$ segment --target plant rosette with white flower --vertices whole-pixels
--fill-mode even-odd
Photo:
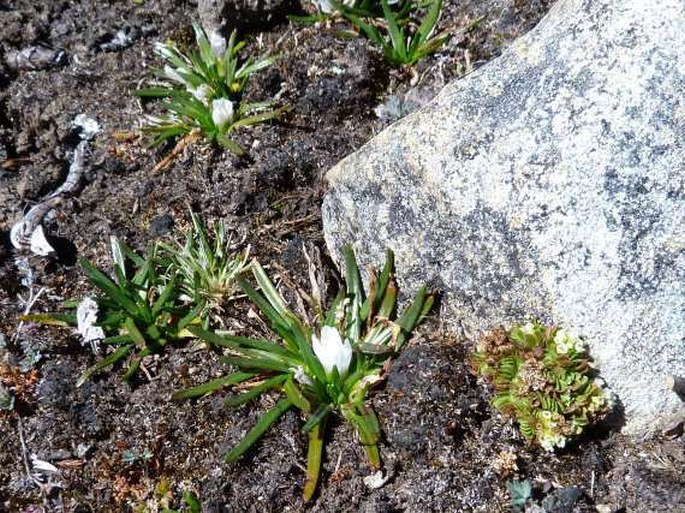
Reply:
[[[235,30],[227,40],[219,32],[213,32],[208,36],[201,26],[193,24],[196,40],[197,50],[182,51],[174,43],[156,43],[155,52],[164,62],[163,68],[156,70],[156,75],[162,80],[151,87],[136,90],[135,94],[140,97],[165,98],[163,105],[167,112],[158,116],[146,118],[149,123],[142,131],[154,135],[149,146],[157,146],[172,138],[183,136],[186,142],[196,140],[200,135],[208,142],[221,145],[237,155],[242,155],[246,152],[228,135],[234,130],[265,122],[280,116],[287,109],[283,107],[274,109],[270,101],[248,103],[243,101],[243,93],[251,77],[276,61],[274,57],[256,58],[249,56],[243,59],[239,55],[246,44],[238,41]]]
[[[305,502],[312,498],[318,484],[327,420],[331,414],[338,413],[353,425],[365,452],[370,466],[375,472],[381,468],[379,448],[380,423],[371,407],[365,403],[368,391],[383,380],[391,359],[403,346],[414,327],[420,323],[432,306],[433,298],[423,287],[404,313],[396,319],[397,288],[393,277],[394,259],[390,251],[380,276],[372,272],[368,296],[364,291],[360,274],[353,251],[349,247],[344,250],[346,267],[346,286],[338,295],[328,309],[324,312],[314,269],[309,269],[312,280],[312,294],[308,297],[315,321],[304,320],[288,308],[285,301],[258,262],[254,261],[250,267],[257,287],[240,275],[236,281],[245,294],[261,311],[279,341],[260,340],[212,332],[196,328],[191,331],[211,344],[229,351],[224,361],[240,370],[222,378],[175,394],[174,398],[187,398],[202,395],[225,386],[251,382],[250,386],[242,387],[244,391],[228,399],[226,404],[233,406],[247,402],[268,391],[277,391],[283,396],[225,457],[229,462],[240,458],[282,414],[292,408],[298,408],[306,419],[302,430],[308,434],[307,480],[304,487]]]

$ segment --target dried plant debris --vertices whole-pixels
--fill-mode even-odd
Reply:
[[[33,71],[40,70],[62,66],[67,63],[67,56],[65,50],[55,49],[41,45],[37,45],[18,50],[9,51],[6,55],[6,62],[9,68],[18,71]]]

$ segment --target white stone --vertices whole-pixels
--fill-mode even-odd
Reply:
[[[427,281],[445,292],[443,317],[463,334],[475,338],[492,327],[531,315],[566,326],[587,339],[602,375],[625,407],[627,433],[646,434],[681,405],[677,396],[661,386],[665,374],[685,375],[685,51],[685,4],[680,0],[559,0],[538,27],[517,41],[500,57],[470,75],[447,86],[432,103],[385,130],[355,154],[342,161],[327,174],[330,188],[323,205],[324,229],[329,248],[339,262],[343,245],[351,242],[362,264],[382,262],[386,246],[395,250],[399,282],[408,291]]]

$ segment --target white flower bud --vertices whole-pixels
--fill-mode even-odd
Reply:
[[[212,100],[212,119],[216,127],[220,129],[223,129],[233,121],[234,113],[234,106],[233,102],[225,98],[220,98],[218,99]]]
[[[227,45],[226,39],[216,30],[211,33],[209,37],[209,41],[211,46],[212,52],[214,56],[219,58],[223,57],[226,51]]]
[[[347,374],[351,362],[353,351],[349,341],[343,341],[337,329],[329,326],[324,326],[321,331],[321,339],[312,333],[312,349],[324,368],[326,374],[330,376],[334,367],[337,368],[340,377],[344,378]]]

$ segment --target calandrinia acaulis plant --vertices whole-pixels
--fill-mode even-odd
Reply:
[[[144,256],[140,256],[118,239],[113,237],[111,243],[113,266],[111,277],[86,260],[80,262],[89,281],[98,289],[94,298],[88,297],[78,303],[75,315],[55,313],[28,315],[25,319],[47,324],[66,326],[75,324],[84,341],[96,347],[100,345],[113,348],[104,358],[84,372],[77,382],[78,387],[94,374],[123,361],[127,361],[127,369],[122,378],[127,381],[137,374],[145,357],[163,353],[167,345],[193,337],[187,329],[191,324],[200,324],[201,305],[187,305],[180,301],[181,290],[174,272],[164,275],[160,273],[156,247],[152,247]]]
[[[448,39],[448,35],[434,35],[442,10],[442,0],[429,0],[426,5],[427,9],[419,23],[415,23],[410,14],[419,4],[396,3],[400,10],[394,10],[391,2],[387,0],[380,0],[380,6],[385,23],[384,26],[365,17],[363,11],[359,13],[349,9],[340,12],[362,33],[375,44],[381,48],[386,59],[392,64],[398,66],[411,66],[421,59],[437,51]]]
[[[210,319],[207,313],[220,312],[232,293],[237,290],[236,277],[246,270],[249,248],[242,252],[233,251],[232,240],[227,233],[226,227],[223,221],[216,222],[211,233],[198,214],[191,212],[191,226],[186,235],[185,244],[173,246],[159,241],[157,246],[161,264],[165,269],[165,276],[177,275],[177,281],[182,293],[180,298],[185,302],[205,306],[202,312],[203,321],[206,326]]]
[[[346,284],[326,312],[322,307],[318,287],[314,287],[311,304],[316,314],[313,324],[304,321],[291,310],[259,264],[253,263],[251,269],[260,291],[244,278],[237,279],[243,291],[262,313],[277,336],[276,340],[253,339],[211,332],[193,328],[194,333],[214,345],[226,348],[228,354],[223,360],[239,370],[214,381],[176,393],[175,398],[196,397],[229,385],[241,384],[242,392],[226,401],[230,405],[243,404],[270,390],[281,392],[282,397],[225,457],[229,462],[238,459],[259,439],[282,414],[293,408],[299,409],[306,418],[303,428],[309,438],[306,480],[303,493],[306,502],[314,496],[320,472],[327,420],[332,413],[340,414],[354,427],[372,468],[378,470],[382,466],[379,452],[380,426],[376,415],[366,400],[369,390],[383,380],[393,356],[401,350],[411,332],[431,309],[434,297],[427,293],[425,287],[419,290],[411,304],[400,317],[396,317],[397,288],[393,277],[394,257],[389,250],[381,275],[371,272],[368,295],[364,290],[360,274],[353,251],[349,247],[345,249]]]
[[[198,50],[182,52],[174,43],[158,43],[154,50],[165,62],[165,66],[156,72],[163,82],[160,86],[135,90],[137,96],[165,98],[161,106],[168,112],[158,116],[147,116],[148,126],[143,130],[154,135],[151,145],[157,145],[171,138],[179,136],[203,136],[208,142],[216,142],[238,155],[245,151],[230,137],[231,133],[239,128],[267,121],[280,115],[286,108],[273,109],[271,102],[247,103],[243,101],[243,92],[251,76],[269,66],[276,60],[272,57],[257,59],[250,57],[242,61],[239,55],[246,43],[237,41],[235,31],[227,40],[217,33],[213,33],[208,37],[200,25],[193,24]]]
[[[548,327],[538,322],[530,322],[523,325],[518,325],[507,331],[500,329],[489,334],[480,341],[472,359],[473,371],[483,376],[492,384],[495,393],[492,404],[504,413],[516,418],[522,434],[527,440],[536,442],[550,452],[556,447],[564,447],[567,441],[581,434],[586,426],[603,418],[611,409],[613,396],[600,378],[594,377],[595,373],[584,341],[559,327]]]

